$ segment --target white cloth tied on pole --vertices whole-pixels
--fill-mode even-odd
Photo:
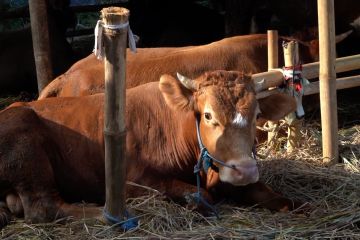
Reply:
[[[305,114],[302,103],[302,97],[304,93],[304,87],[309,84],[309,82],[306,78],[302,77],[302,65],[295,65],[297,66],[289,67],[284,67],[282,70],[283,75],[285,79],[285,88],[283,88],[283,91],[289,95],[293,96],[295,98],[297,106],[296,112],[296,118],[300,118],[304,117]],[[290,114],[287,116],[293,116],[289,118],[294,118],[295,116]],[[291,122],[295,119],[288,119],[289,122]]]
[[[94,31],[95,39],[95,43],[93,52],[98,59],[103,59],[104,55],[104,47],[102,37],[103,39],[103,28],[105,28],[113,30],[118,30],[128,28],[128,39],[129,47],[132,52],[136,53],[136,42],[135,37],[132,32],[130,28],[129,22],[127,22],[122,24],[114,25],[109,25],[105,24],[100,20],[98,20]]]

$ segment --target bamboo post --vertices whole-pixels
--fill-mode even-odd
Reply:
[[[302,120],[296,119],[296,115],[293,111],[293,113],[291,113],[286,117],[288,125],[288,131],[287,148],[287,152],[290,153],[296,148],[299,146],[300,131],[302,123]],[[295,41],[291,41],[289,42],[283,46],[284,58],[285,67],[293,67],[297,65],[299,65],[300,61],[299,56],[299,50],[298,43]],[[301,96],[298,100],[298,101],[302,101],[302,100]]]
[[[320,99],[321,115],[322,135],[323,161],[326,163],[333,164],[337,163],[339,159],[338,144],[338,130],[337,107],[336,82],[335,59],[336,55],[335,50],[335,33],[334,10],[334,0],[318,0],[318,11],[319,33],[319,43],[320,47],[319,51],[320,59],[320,72],[319,76],[320,88]]]
[[[106,198],[105,211],[111,215],[119,219],[124,219],[125,209],[125,198],[126,164],[126,150],[125,103],[126,97],[125,84],[126,78],[125,74],[126,64],[127,28],[117,29],[111,29],[104,27],[103,32],[103,39],[105,50],[105,56],[104,60],[105,70],[105,79],[104,128],[105,150],[105,170]],[[128,22],[129,12],[127,9],[118,7],[104,8],[101,12],[104,24],[116,26]]]
[[[32,38],[33,46],[37,77],[38,89],[39,94],[43,88],[51,81],[53,77],[50,46],[49,36],[49,32],[47,4],[47,0],[39,0],[35,1],[29,1],[29,6],[31,25]]]
[[[267,31],[268,47],[268,70],[275,69],[273,68],[278,68],[278,34],[277,30],[269,30]]]
[[[270,69],[278,68],[278,32],[275,30],[269,30],[267,31],[268,55],[268,71],[272,70]],[[268,139],[267,141],[269,149],[271,149],[274,147],[275,139],[277,133],[278,123],[272,121],[268,121],[268,125],[270,130],[268,133]],[[269,90],[273,89],[274,88],[269,88]]]

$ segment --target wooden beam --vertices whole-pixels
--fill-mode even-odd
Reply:
[[[49,35],[49,30],[47,8],[47,0],[38,0],[36,1],[29,1],[32,38],[34,53],[37,77],[38,89],[39,93],[53,78],[50,46]]]
[[[337,90],[345,89],[350,88],[356,87],[360,87],[360,74],[355,76],[339,78],[336,81],[336,86]],[[317,81],[309,84],[304,87],[304,96],[308,95],[317,94],[319,93],[319,81]],[[257,93],[257,99],[265,98],[265,97],[281,92],[278,88],[268,90]]]
[[[346,72],[351,70],[360,69],[360,54],[356,55],[337,58],[335,62],[335,67],[336,73]],[[304,64],[303,67],[303,76],[308,79],[316,78],[319,77],[319,62],[313,62],[315,63]]]
[[[360,86],[360,75],[358,75],[354,76],[341,78],[338,78],[336,81],[336,88],[337,90],[351,88]],[[320,86],[319,88],[319,83],[318,81],[316,82],[311,83],[304,88],[304,95],[308,95],[317,94],[319,93]]]
[[[105,170],[106,198],[105,211],[112,216],[118,219],[124,219],[125,209],[125,191],[126,169],[126,126],[125,117],[126,97],[125,84],[126,78],[125,74],[126,64],[127,32],[127,28],[119,29],[108,29],[104,27],[103,34],[103,40],[105,48],[105,57],[104,61],[105,69],[105,85],[104,128],[105,150]],[[117,26],[118,25],[128,23],[129,13],[128,9],[117,7],[111,7],[101,10],[104,24]]]
[[[281,69],[273,69],[269,71],[261,73],[253,74],[252,77],[255,83],[262,82],[261,90],[265,90],[271,87],[275,87],[280,85],[283,81],[283,75]],[[337,73],[344,72],[352,70],[360,69],[360,54],[356,55],[350,56],[336,59],[336,69],[335,67]],[[319,61],[314,63],[306,64],[303,65],[303,77],[309,79],[314,78],[319,76]]]
[[[320,47],[319,52],[320,58],[320,71],[319,75],[320,89],[321,123],[322,131],[323,162],[333,164],[339,162],[338,141],[338,130],[337,107],[336,82],[335,60],[336,56],[335,44],[335,32],[334,9],[334,0],[318,0],[318,11],[319,33],[319,43]]]

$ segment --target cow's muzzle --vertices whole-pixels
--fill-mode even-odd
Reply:
[[[221,167],[219,171],[219,176],[221,181],[229,183],[236,186],[242,186],[257,182],[259,179],[259,173],[258,168],[256,163],[256,159],[251,158],[244,160],[245,159],[239,160],[231,160],[226,162],[226,163],[235,167],[231,168]]]

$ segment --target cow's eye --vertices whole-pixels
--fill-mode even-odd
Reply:
[[[212,115],[210,113],[206,112],[204,115],[206,120],[211,120],[212,119]]]
[[[256,115],[256,119],[257,121],[260,117],[260,113]]]

